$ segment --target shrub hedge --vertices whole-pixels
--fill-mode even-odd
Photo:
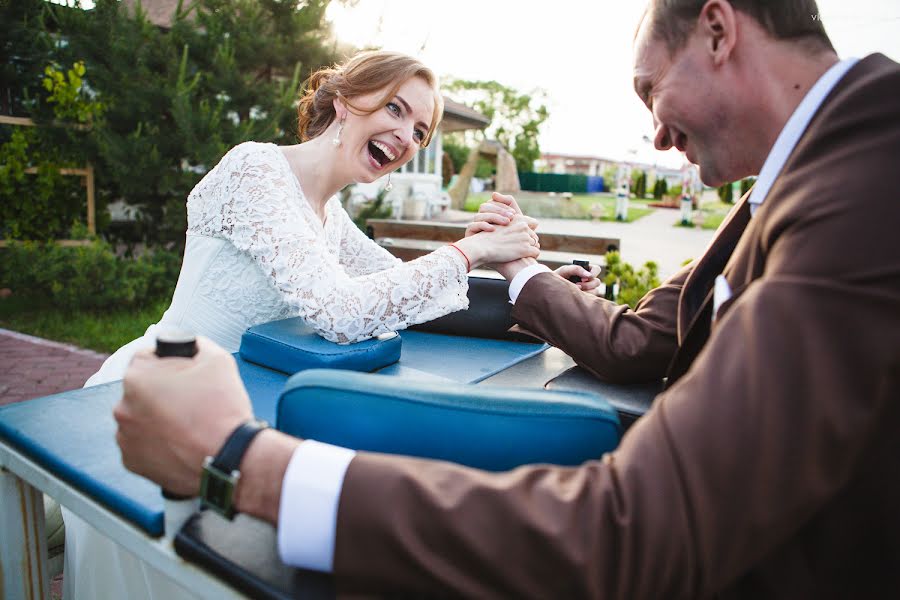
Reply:
[[[6,248],[0,249],[0,288],[8,288],[17,296],[33,299],[36,304],[48,305],[75,310],[117,309],[132,307],[138,308],[171,296],[180,270],[181,258],[177,253],[160,249],[133,259],[117,256],[109,244],[97,239],[83,246],[65,247],[55,243],[29,242],[12,242]]]

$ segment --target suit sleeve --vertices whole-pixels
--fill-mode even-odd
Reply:
[[[886,428],[897,428],[897,350],[890,340],[900,339],[900,302],[885,303],[878,294],[825,285],[821,282],[785,278],[749,289],[732,307],[694,369],[656,401],[656,408],[636,423],[615,452],[577,468],[531,466],[495,475],[446,463],[362,453],[350,463],[340,500],[335,552],[335,571],[344,585],[377,590],[405,589],[424,592],[444,589],[468,597],[698,598],[716,593],[789,538],[840,491],[859,464],[865,447]],[[873,317],[887,335],[873,349],[863,314]],[[784,332],[777,345],[766,332]],[[850,305],[861,310],[848,319]],[[812,303],[821,307],[814,312],[804,309]]]
[[[677,348],[677,309],[680,292],[692,268],[689,264],[656,289],[650,291],[638,304],[635,310],[583,292],[552,273],[535,275],[525,284],[512,311],[513,320],[530,332],[567,353],[580,365],[602,379],[613,382],[631,382],[659,380],[663,378]]]

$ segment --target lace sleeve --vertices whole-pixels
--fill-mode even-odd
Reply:
[[[301,195],[293,175],[282,166],[274,148],[269,152],[246,152],[241,160],[230,160],[221,174],[227,183],[222,187],[222,233],[240,250],[249,254],[284,300],[324,338],[341,343],[358,341],[383,333],[405,328],[467,307],[467,277],[464,262],[453,249],[444,248],[408,263],[391,262],[391,268],[353,277],[328,250],[322,225]]]
[[[403,262],[364,234],[353,222],[344,210],[334,210],[333,215],[341,221],[341,240],[339,261],[346,271],[352,276],[361,276],[392,268]]]

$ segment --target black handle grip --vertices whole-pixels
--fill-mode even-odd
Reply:
[[[168,329],[161,332],[157,337],[156,349],[155,354],[160,357],[179,357],[192,358],[197,352],[196,340],[195,336],[186,332],[175,329]]]
[[[175,357],[192,358],[197,352],[196,340],[195,336],[181,330],[171,328],[160,332],[157,338],[155,354],[160,357]],[[163,488],[162,493],[163,497],[170,500],[186,500],[192,497],[173,493]]]
[[[573,264],[581,267],[590,272],[590,265],[589,261],[583,260],[573,260],[572,263]],[[581,282],[581,277],[579,276],[573,275],[568,278],[573,283],[577,283]]]

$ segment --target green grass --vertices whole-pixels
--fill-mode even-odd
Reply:
[[[545,194],[524,192],[516,197],[519,204],[525,214],[537,218],[552,218],[598,220],[614,220],[615,206],[615,197],[610,194],[578,194],[567,200],[558,195],[552,197]],[[632,222],[655,211],[647,205],[652,200],[640,200],[632,199],[629,203],[628,217],[626,222]],[[463,210],[477,212],[481,204],[490,200],[491,192],[485,192],[468,196]]]
[[[675,227],[694,228],[698,227],[704,230],[716,230],[728,215],[735,205],[719,202],[703,204],[700,209],[693,211],[693,225],[683,225],[681,222],[680,212],[677,213],[677,219],[673,225]]]
[[[0,327],[105,353],[110,353],[143,334],[149,325],[158,321],[169,304],[169,299],[159,301],[140,309],[112,310],[102,312],[84,311],[73,311],[56,307],[36,307],[25,300],[14,296],[0,301]]]
[[[730,204],[719,202],[703,204],[700,210],[694,212],[694,222],[700,226],[703,230],[716,230],[734,207],[734,204]]]

